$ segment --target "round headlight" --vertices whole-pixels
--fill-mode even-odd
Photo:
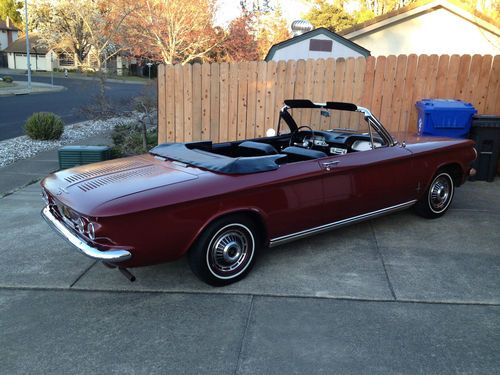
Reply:
[[[78,230],[80,234],[84,234],[85,230],[85,223],[84,221],[80,216],[77,220],[76,225]]]
[[[91,240],[95,240],[95,231],[94,224],[91,222],[90,222],[87,227],[87,230],[88,236]]]
[[[49,199],[47,194],[45,190],[42,189],[41,195],[43,200],[45,204],[49,205]]]

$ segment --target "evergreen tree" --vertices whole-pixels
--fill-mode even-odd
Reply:
[[[16,0],[0,0],[0,19],[5,20],[8,16],[16,26],[22,26],[22,19],[20,11],[23,7],[23,2]]]
[[[306,14],[304,18],[313,24],[314,28],[324,27],[333,32],[336,32],[348,28],[356,23],[356,18],[344,10],[342,4],[338,5],[334,3],[327,2],[326,0],[316,0],[314,7]]]

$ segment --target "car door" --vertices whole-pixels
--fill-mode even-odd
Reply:
[[[272,183],[267,184],[265,190],[265,195],[258,199],[262,202],[265,202],[269,231],[269,237],[274,238],[279,237],[321,225],[323,221],[322,209],[324,200],[323,187],[324,170],[318,165],[317,160],[310,160],[281,165],[278,170],[272,172]]]
[[[412,163],[411,152],[404,147],[397,145],[377,148],[371,150],[356,152],[324,158],[318,161],[323,171],[324,210],[324,223],[330,223],[368,213],[396,206],[415,199],[418,187],[418,178],[412,170]]]

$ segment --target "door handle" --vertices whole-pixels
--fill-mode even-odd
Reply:
[[[328,162],[323,162],[322,165],[326,171],[330,171],[333,167],[339,164],[339,161],[332,161]]]

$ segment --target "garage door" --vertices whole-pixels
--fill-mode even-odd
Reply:
[[[15,69],[22,69],[26,70],[27,69],[26,58],[26,54],[22,54],[16,53],[15,56]]]
[[[47,70],[47,60],[45,55],[36,55],[32,54],[34,55],[30,55],[30,61],[32,70],[45,71]],[[27,69],[27,59],[26,54],[15,53],[15,65],[16,69],[20,69],[25,70]]]
[[[44,56],[38,55],[37,57],[33,56],[31,58],[31,65],[33,70],[44,71],[48,70],[47,69],[47,67],[46,62],[47,64],[46,57]]]

